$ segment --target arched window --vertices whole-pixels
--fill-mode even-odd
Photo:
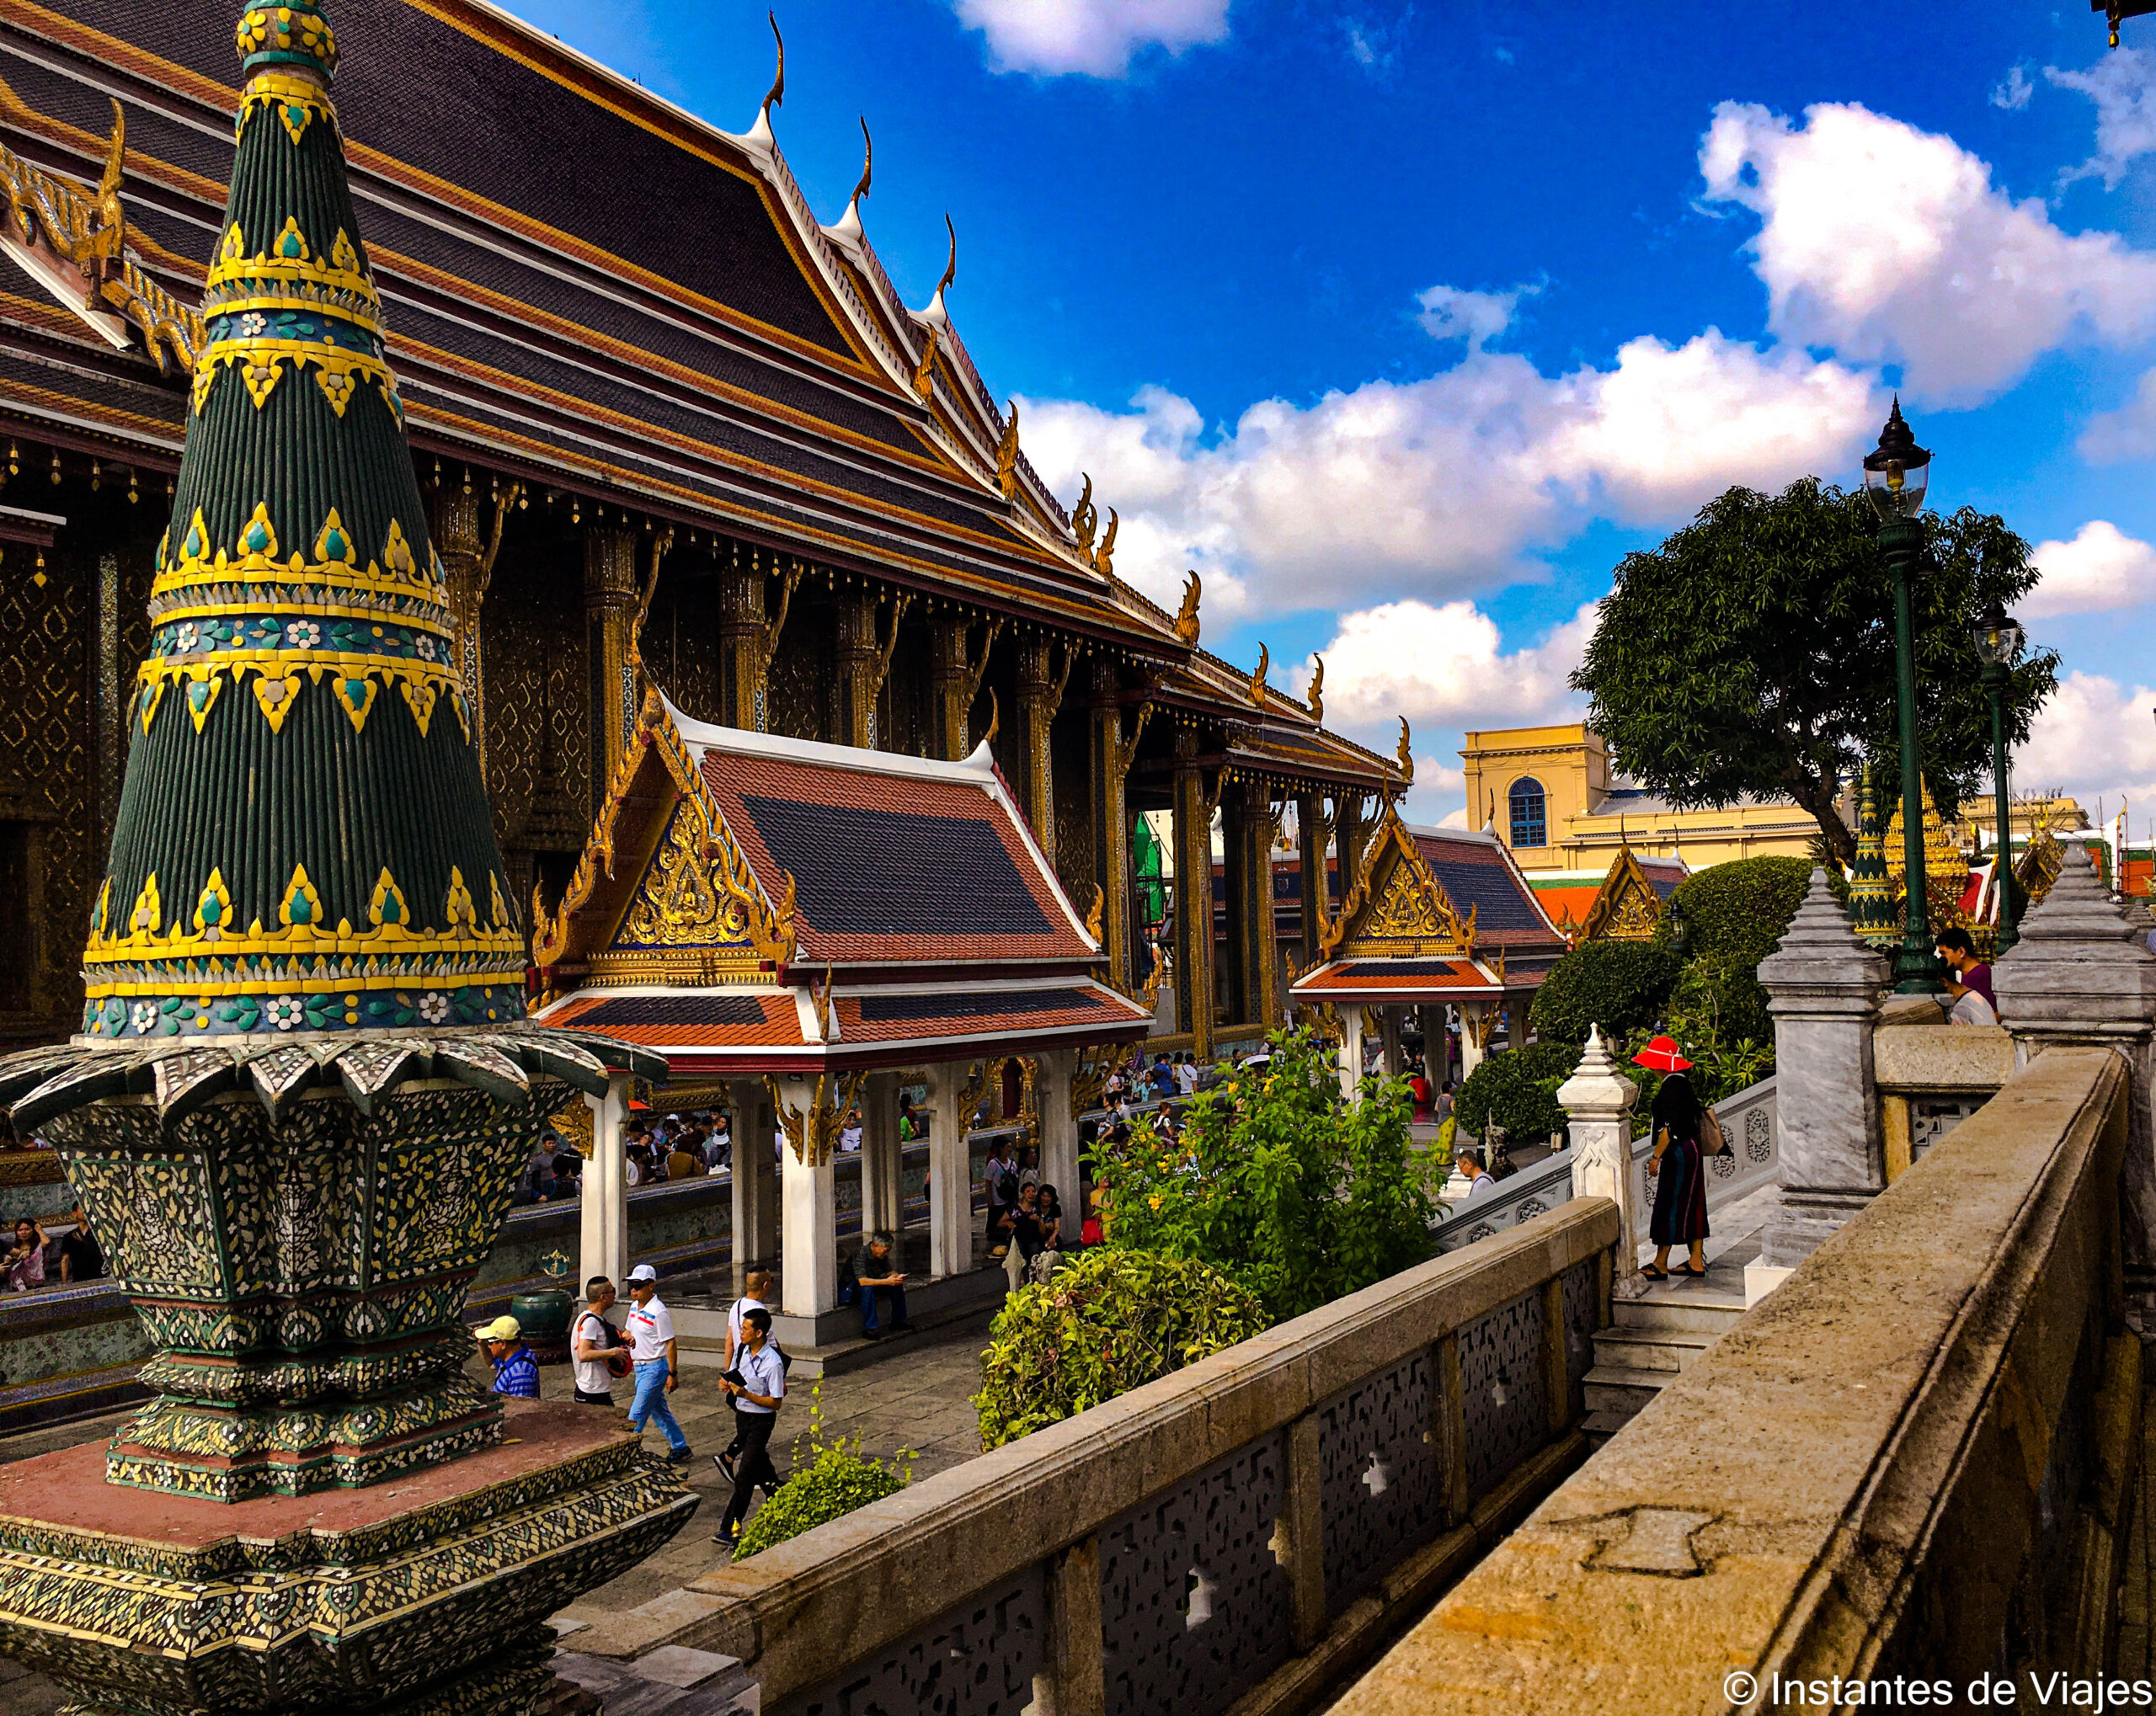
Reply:
[[[1514,782],[1509,791],[1511,844],[1514,848],[1545,846],[1548,843],[1545,791],[1540,782],[1531,777],[1524,777]]]

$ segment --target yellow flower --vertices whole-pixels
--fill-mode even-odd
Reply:
[[[1162,1200],[1160,1196],[1155,1195],[1149,1197],[1149,1203],[1153,1209],[1157,1210],[1161,1206]]]

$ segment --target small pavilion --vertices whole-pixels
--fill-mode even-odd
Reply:
[[[1667,900],[1692,871],[1680,858],[1641,855],[1625,841],[1598,880],[1593,871],[1560,872],[1529,878],[1538,903],[1561,935],[1574,944],[1596,940],[1647,941],[1653,938]]]
[[[1381,1033],[1387,1077],[1402,1071],[1401,1026],[1407,1007],[1422,1011],[1425,1074],[1435,1084],[1445,1078],[1445,1023],[1456,1013],[1460,1026],[1461,1078],[1471,1072],[1486,1053],[1500,1008],[1508,1007],[1513,1045],[1525,1042],[1527,1005],[1565,945],[1504,845],[1489,832],[1412,828],[1389,806],[1366,849],[1358,877],[1320,940],[1320,961],[1290,986],[1295,1003],[1337,1008],[1341,1025],[1341,1075],[1343,1090],[1352,1094],[1361,1076],[1367,1008]]]
[[[706,724],[687,718],[654,689],[647,697],[558,910],[536,915],[533,955],[543,984],[539,1017],[600,1030],[664,1057],[675,1081],[724,1084],[734,1117],[733,1223],[737,1260],[781,1254],[782,1314],[810,1320],[834,1308],[837,1287],[835,1143],[849,1109],[862,1109],[863,1228],[899,1226],[899,1071],[924,1067],[929,1089],[931,1277],[971,1269],[970,1177],[960,1098],[969,1063],[984,1057],[1033,1056],[1043,1180],[1075,1188],[1079,1132],[1070,1095],[1082,1049],[1143,1037],[1152,1015],[1105,983],[1099,933],[1065,894],[985,742],[963,760],[949,763]],[[630,1083],[622,1077],[593,1106],[593,1161],[584,1197],[584,1273],[618,1276],[627,1259],[623,1144]],[[782,1133],[778,1234],[770,1234],[763,1186],[772,1158],[761,1142]]]

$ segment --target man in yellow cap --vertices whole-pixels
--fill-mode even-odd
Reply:
[[[541,1391],[536,1356],[521,1338],[520,1324],[515,1318],[504,1315],[477,1332],[496,1369],[493,1391],[509,1396],[537,1399]]]

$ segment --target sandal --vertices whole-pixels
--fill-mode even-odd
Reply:
[[[1642,1266],[1640,1272],[1644,1278],[1652,1281],[1660,1282],[1668,1280],[1668,1272],[1650,1265]]]
[[[1672,1269],[1669,1274],[1695,1279],[1705,1279],[1708,1272],[1705,1269],[1694,1269],[1688,1266],[1678,1266]]]

